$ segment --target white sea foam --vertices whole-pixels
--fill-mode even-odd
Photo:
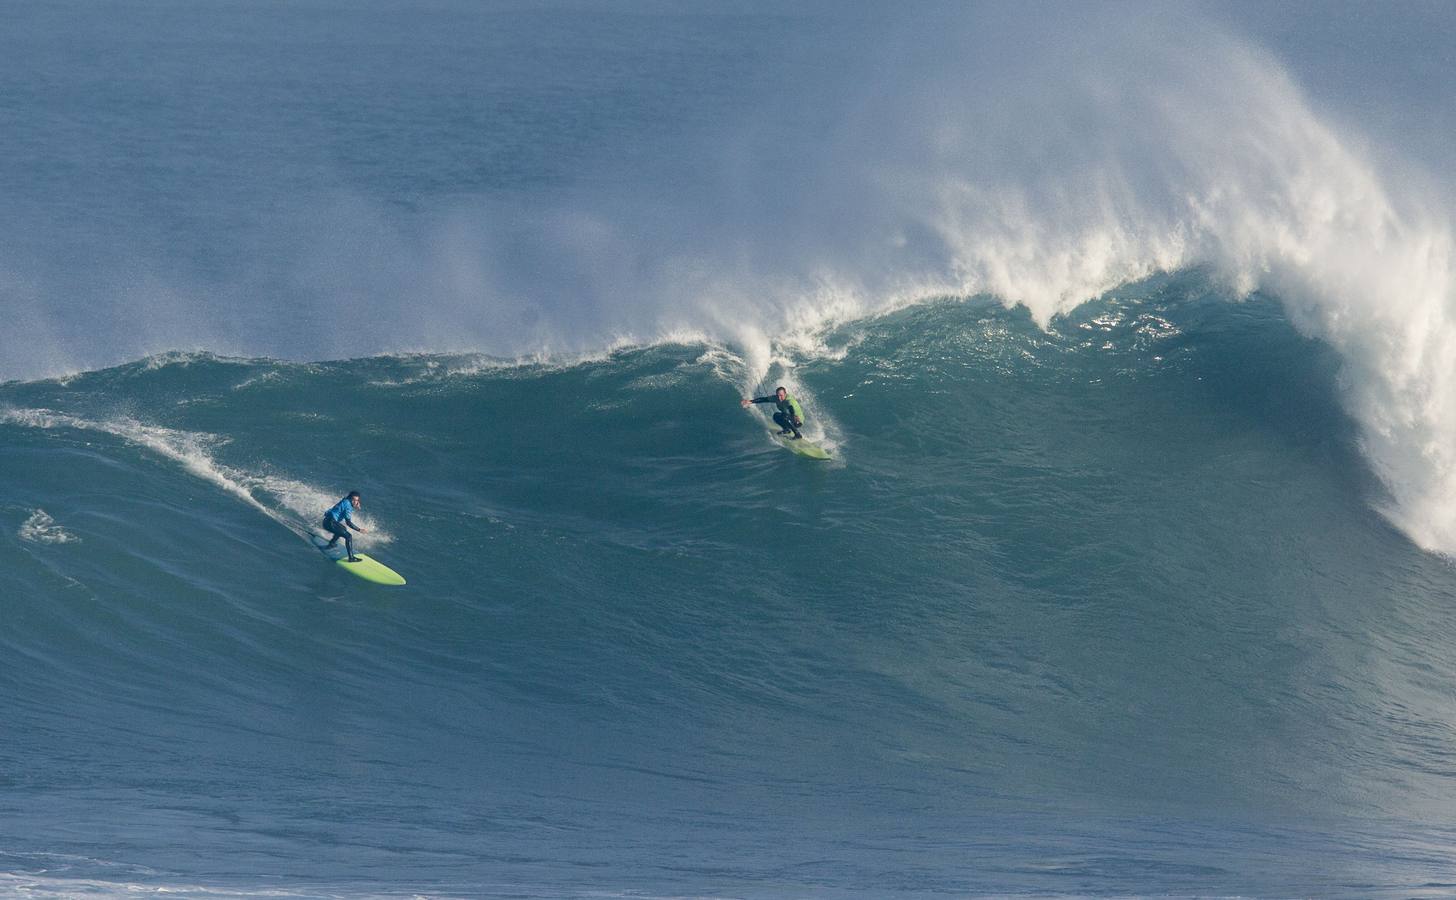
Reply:
[[[1425,549],[1456,553],[1456,287],[1452,227],[1447,213],[1413,188],[1382,173],[1312,109],[1301,93],[1269,59],[1225,39],[1197,48],[1163,45],[1178,58],[1151,61],[1158,78],[1116,84],[1120,115],[1084,136],[1100,149],[1066,176],[1034,185],[944,180],[939,231],[964,274],[961,292],[987,291],[1026,306],[1041,323],[1126,280],[1191,265],[1212,265],[1238,294],[1265,288],[1282,298],[1296,326],[1338,349],[1345,361],[1343,384],[1346,406],[1360,426],[1364,450],[1391,495],[1381,510]],[[1132,135],[1112,133],[1131,120],[1142,123]]]
[[[42,509],[35,509],[19,529],[18,535],[21,539],[35,543],[60,544],[75,542],[81,540],[56,523],[54,519]]]
[[[373,893],[348,886],[268,887],[211,886],[195,883],[104,879],[100,878],[59,877],[42,874],[0,873],[0,891],[9,896],[32,898],[36,900],[72,900],[79,897],[112,898],[147,896],[161,896],[178,900],[215,900],[219,898],[259,898],[263,900],[339,900],[344,897],[366,900],[411,896],[397,892]]]

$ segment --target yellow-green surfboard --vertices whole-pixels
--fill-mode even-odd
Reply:
[[[794,439],[789,436],[774,434],[774,439],[779,443],[796,454],[806,458],[826,461],[831,459],[829,453],[821,447],[804,438]]]
[[[405,579],[393,570],[365,554],[355,553],[357,562],[351,562],[344,558],[344,551],[342,545],[337,545],[333,548],[327,548],[328,540],[311,533],[310,538],[313,543],[324,555],[355,576],[375,584],[399,586],[406,584]]]

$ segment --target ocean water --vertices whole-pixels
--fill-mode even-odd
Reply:
[[[1443,8],[1411,6],[1373,31],[1344,6],[1316,24],[1238,7],[1167,7],[1136,18],[1072,8],[595,4],[153,3],[103,8],[59,2],[0,9],[0,306],[0,893],[27,896],[461,897],[1448,896],[1456,892],[1456,568],[1451,231],[1430,157],[1445,120],[1420,110],[1449,72],[1402,69],[1356,93],[1328,69],[1351,41],[1374,55],[1453,28]],[[409,579],[386,589],[351,578],[308,546],[303,533],[350,488],[363,493],[361,547]],[[787,454],[740,399],[784,383],[801,399],[828,464]]]

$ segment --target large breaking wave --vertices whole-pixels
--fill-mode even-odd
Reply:
[[[1208,266],[1239,296],[1261,288],[1278,295],[1301,330],[1334,346],[1344,361],[1344,403],[1359,425],[1366,455],[1389,493],[1381,508],[1425,549],[1456,552],[1456,326],[1452,320],[1452,228],[1431,175],[1409,165],[1346,117],[1312,102],[1275,56],[1192,9],[1012,9],[926,7],[913,17],[861,11],[791,25],[782,45],[758,52],[773,85],[734,83],[720,118],[657,135],[619,135],[562,189],[481,193],[444,188],[407,211],[387,189],[322,189],[266,221],[263,257],[234,258],[208,277],[170,260],[130,256],[121,237],[106,258],[130,260],[122,278],[112,263],[88,276],[12,259],[3,267],[14,324],[5,339],[11,375],[37,375],[181,347],[313,359],[392,351],[470,351],[549,358],[666,341],[698,340],[729,345],[746,360],[748,382],[795,354],[813,351],[829,327],[931,298],[989,295],[1027,307],[1042,325],[1091,298],[1156,272]],[[97,309],[105,336],[60,325],[79,306]],[[259,204],[285,187],[264,181]]]

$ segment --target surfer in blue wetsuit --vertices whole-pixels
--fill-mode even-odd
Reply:
[[[803,426],[803,411],[797,400],[790,396],[785,387],[779,386],[774,395],[755,398],[743,398],[740,406],[747,408],[750,404],[767,403],[775,403],[777,410],[773,416],[773,420],[781,429],[778,433],[782,435],[792,434],[792,439],[803,439],[799,429]]]
[[[367,530],[357,525],[352,521],[352,512],[361,507],[361,497],[358,491],[350,491],[341,501],[326,512],[322,522],[324,529],[334,536],[325,547],[331,549],[341,537],[345,540],[348,562],[359,562],[358,558],[354,556],[349,528],[364,534]]]

